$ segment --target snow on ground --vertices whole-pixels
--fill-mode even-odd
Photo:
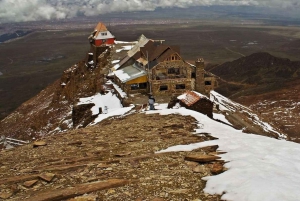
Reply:
[[[120,95],[122,99],[123,98],[126,98],[127,96],[127,95],[118,85],[113,82],[110,81],[109,83],[113,84],[114,87]]]
[[[123,107],[120,101],[115,94],[113,94],[110,92],[106,93],[108,94],[102,95],[99,93],[94,96],[89,97],[85,98],[80,98],[80,102],[77,104],[79,105],[93,103],[95,104],[95,106],[91,108],[92,112],[93,115],[97,115],[99,112],[99,108],[101,107],[103,112],[105,105],[108,109],[108,111],[109,113],[112,109],[113,111],[116,109],[123,108]]]
[[[107,118],[115,116],[123,115],[128,112],[134,108],[133,104],[132,106],[123,108],[115,109],[108,109],[108,113],[106,114],[101,114],[95,119],[93,123],[90,124],[93,125],[94,125],[98,123]]]
[[[110,63],[114,64],[118,63],[120,60],[114,60]]]
[[[105,119],[110,117],[115,116],[123,115],[131,110],[135,106],[125,107],[124,109],[120,101],[116,95],[110,92],[106,93],[108,94],[102,95],[100,93],[90,97],[84,98],[80,98],[80,103],[79,101],[78,105],[93,103],[95,104],[95,106],[91,108],[92,112],[93,115],[97,115],[99,112],[99,108],[101,107],[103,113],[99,114],[97,118],[90,125],[94,125]],[[107,114],[104,108],[107,107]],[[124,92],[121,91],[121,95],[123,94],[124,96]],[[114,83],[113,83],[116,89],[117,90],[118,90],[115,85]]]
[[[218,150],[228,152],[219,156],[227,162],[224,166],[229,169],[220,175],[210,176],[204,178],[207,182],[205,192],[211,194],[220,194],[224,200],[241,201],[245,200],[250,201],[269,201],[277,200],[292,201],[299,200],[300,194],[299,188],[300,184],[300,160],[298,156],[300,149],[300,145],[296,143],[280,140],[252,134],[246,134],[229,126],[217,122],[198,112],[182,108],[177,109],[167,109],[147,111],[146,114],[158,113],[162,115],[174,114],[187,115],[193,116],[198,122],[199,129],[196,129],[196,133],[208,133],[219,139],[187,145],[181,145],[170,147],[159,152],[186,151],[190,151],[199,148],[214,145],[220,146]]]
[[[242,113],[246,113],[251,121],[262,128],[267,132],[273,132],[277,134],[281,139],[286,139],[287,137],[286,135],[282,134],[277,131],[269,124],[260,120],[258,116],[252,112],[250,108],[248,108],[229,99],[214,91],[211,91],[210,96],[210,100],[219,105],[219,109],[222,111],[238,112]]]
[[[131,50],[133,46],[132,45],[128,45],[126,46],[122,46],[122,49],[119,49],[115,51],[118,53],[124,50],[126,51]]]
[[[213,118],[217,120],[219,120],[230,125],[232,125],[226,118],[223,114],[213,113]]]

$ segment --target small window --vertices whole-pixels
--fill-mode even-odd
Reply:
[[[139,89],[146,89],[147,87],[147,83],[140,83],[139,85]]]
[[[196,73],[194,72],[191,73],[191,78],[196,78]]]
[[[131,90],[138,90],[139,89],[139,85],[137,84],[132,84],[131,86]]]
[[[167,91],[168,90],[168,86],[167,85],[163,85],[161,86],[160,87],[160,91]]]
[[[185,89],[185,84],[176,84],[176,89]]]
[[[102,42],[105,43],[106,41],[106,39],[103,39]]]
[[[168,74],[180,74],[179,68],[169,68],[168,70]]]
[[[211,85],[211,81],[205,81],[205,85]]]
[[[132,84],[130,85],[131,89],[131,90],[146,89],[147,87],[147,83],[141,83],[137,84]]]
[[[106,36],[107,34],[107,32],[105,32],[101,33],[102,36]]]

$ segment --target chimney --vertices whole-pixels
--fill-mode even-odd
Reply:
[[[205,86],[204,71],[205,73],[204,68],[204,59],[202,58],[198,58],[195,62],[196,69],[195,70],[195,90],[203,94],[205,93]]]

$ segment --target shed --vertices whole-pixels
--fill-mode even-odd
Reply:
[[[115,79],[116,83],[127,93],[133,92],[140,93],[147,92],[148,87],[147,80],[147,72],[135,64],[131,65],[116,71],[114,71]]]
[[[197,92],[192,91],[188,91],[183,94],[177,97],[180,103],[180,105],[188,109],[196,111],[204,114],[211,118],[213,118],[213,102],[209,100],[209,98]]]

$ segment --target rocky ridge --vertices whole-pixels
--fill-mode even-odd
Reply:
[[[174,115],[162,116],[157,114],[149,115],[142,113],[136,113],[122,117],[107,119],[94,126],[70,131],[45,138],[41,141],[0,152],[1,159],[0,166],[0,200],[70,200],[94,201],[99,200],[142,200],[146,201],[163,200],[191,200],[195,201],[204,200],[220,200],[220,195],[209,195],[204,193],[205,181],[201,180],[202,177],[214,174],[218,174],[226,170],[223,167],[224,162],[217,157],[217,146],[203,148],[188,152],[182,152],[155,154],[156,151],[178,144],[189,144],[214,139],[208,134],[200,134],[196,135],[192,132],[196,127],[195,120],[191,117]]]

